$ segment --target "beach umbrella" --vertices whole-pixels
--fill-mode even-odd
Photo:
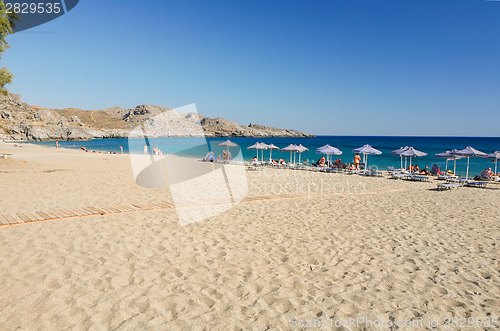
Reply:
[[[328,144],[326,145],[321,147],[317,149],[316,148],[316,153],[322,154],[326,154],[328,158],[329,155],[340,155],[343,153],[338,148],[331,146]]]
[[[328,144],[326,145],[325,145],[316,149],[316,153],[321,153],[321,150],[326,148],[333,147]]]
[[[405,151],[410,147],[406,146],[404,147],[402,147],[396,150],[391,152],[390,154],[400,156],[401,160],[401,170],[403,167],[403,156],[400,154]],[[405,170],[406,168],[406,163],[405,165]],[[405,160],[406,162],[406,157]]]
[[[484,157],[485,158],[491,159],[495,159],[495,172],[493,173],[497,174],[497,163],[499,158],[500,160],[500,151],[496,151]]]
[[[418,157],[425,156],[428,154],[417,150],[412,147],[408,147],[405,151],[401,152],[401,155],[410,158],[410,168],[411,166],[411,161],[412,157]]]
[[[273,144],[268,144],[267,146],[267,150],[268,148],[270,152],[269,156],[270,154],[269,158],[272,159],[271,156],[272,158],[272,151],[273,149],[278,150],[279,150],[279,147],[278,147]]]
[[[459,156],[467,157],[467,167],[466,178],[468,178],[469,171],[469,167],[470,157],[482,157],[487,156],[487,154],[476,149],[470,146],[467,146],[465,149],[459,150],[455,153]]]
[[[304,152],[310,150],[301,144],[300,144],[296,147],[298,147],[299,159],[299,164],[301,161],[301,154]]]
[[[258,150],[262,150],[262,162],[263,160],[263,150],[264,150],[268,148],[268,145],[264,143],[258,142],[253,145],[246,148],[248,149],[252,149],[257,150],[257,161],[259,161],[259,157]]]
[[[434,155],[435,157],[446,158],[446,170],[448,170],[448,161],[453,159],[454,161],[454,172],[452,173],[456,174],[456,161],[457,159],[461,159],[462,157],[457,155],[456,152],[458,151],[457,149],[453,149],[453,150],[440,153]]]
[[[382,154],[382,152],[378,150],[367,144],[359,148],[352,150],[353,153],[359,153],[363,154],[363,161],[365,165],[365,169],[367,169],[367,156],[371,154],[372,155],[378,155]]]
[[[279,151],[286,152],[290,151],[290,163],[292,163],[292,153],[298,151],[298,146],[293,144],[290,144]]]
[[[227,147],[227,151],[229,155],[229,147],[237,147],[238,145],[232,142],[229,139],[225,141],[217,145],[220,146],[225,146]]]

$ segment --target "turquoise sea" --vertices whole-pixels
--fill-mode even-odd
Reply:
[[[418,164],[420,168],[426,166],[431,167],[435,162],[444,170],[446,160],[434,157],[434,154],[453,149],[462,149],[470,145],[475,148],[486,153],[491,153],[500,149],[500,137],[420,137],[368,136],[320,136],[311,138],[229,138],[233,142],[240,146],[230,148],[233,159],[242,156],[244,160],[249,161],[256,155],[256,151],[246,149],[256,142],[272,143],[281,148],[291,144],[301,144],[310,149],[301,156],[302,161],[314,162],[322,156],[314,151],[325,144],[329,144],[340,149],[344,153],[339,156],[333,156],[334,160],[339,158],[344,162],[352,162],[354,154],[352,150],[366,144],[370,145],[384,153],[380,155],[368,155],[368,166],[377,166],[383,171],[389,166],[400,167],[400,158],[389,154],[390,152],[403,146],[411,146],[429,155],[413,159],[412,164]],[[152,138],[148,141],[151,147],[159,147],[164,154],[176,154],[182,156],[201,158],[211,149],[217,155],[222,155],[222,150],[226,148],[217,146],[228,138]],[[67,148],[79,148],[83,146],[90,150],[119,152],[122,145],[125,153],[143,153],[144,140],[138,139],[98,139],[89,141],[60,141],[61,146]],[[471,174],[478,174],[484,169],[490,167],[494,168],[494,164],[490,160],[479,158],[470,158],[470,164]],[[273,150],[272,155],[273,159],[282,158],[289,162],[290,153]],[[457,173],[465,175],[467,159],[459,159],[457,163]],[[39,142],[43,145],[54,146],[55,142]],[[265,160],[269,160],[269,151],[264,151]],[[448,166],[453,170],[453,161],[449,161]]]

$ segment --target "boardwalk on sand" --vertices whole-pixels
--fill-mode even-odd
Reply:
[[[161,202],[159,203],[145,203],[123,204],[108,206],[93,206],[68,208],[52,210],[48,211],[48,210],[33,212],[28,212],[0,215],[0,226],[8,225],[21,224],[33,222],[80,217],[87,216],[111,214],[140,211],[162,209],[169,209],[174,207],[174,204],[169,202]]]
[[[45,221],[63,219],[100,215],[123,213],[141,211],[168,209],[172,209],[175,207],[181,207],[200,206],[197,203],[193,204],[188,202],[175,205],[171,202],[161,202],[157,203],[146,203],[118,204],[110,206],[96,206],[78,207],[32,212],[28,212],[0,215],[0,227],[3,226]],[[331,193],[320,193],[292,195],[260,196],[246,197],[242,202],[262,201],[271,200],[281,200],[314,196],[335,195],[348,195],[377,194],[401,191],[406,189],[387,189],[389,190],[359,192]],[[205,205],[214,205],[225,204],[228,202],[218,202],[214,201]]]

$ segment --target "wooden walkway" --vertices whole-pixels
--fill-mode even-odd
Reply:
[[[144,203],[122,204],[110,206],[92,206],[77,208],[71,208],[59,209],[48,211],[27,212],[3,215],[0,214],[0,226],[14,225],[45,221],[65,219],[99,215],[114,214],[141,211],[168,209],[174,209],[175,205],[171,202],[160,202],[158,203]],[[284,200],[314,196],[343,195],[354,195],[377,194],[402,191],[406,189],[388,189],[390,190],[369,191],[361,192],[329,193],[297,194],[292,195],[258,196],[246,197],[242,202],[266,201],[273,200]],[[181,207],[200,206],[187,203],[186,205],[180,204],[177,206]],[[206,205],[215,205],[222,204],[227,202],[214,203]]]
[[[43,221],[63,219],[99,215],[112,214],[128,212],[162,209],[169,209],[174,208],[174,204],[169,202],[163,202],[161,203],[150,203],[128,204],[124,204],[109,206],[92,206],[77,208],[71,208],[59,209],[48,211],[27,212],[3,215],[0,215],[0,226],[20,224]]]

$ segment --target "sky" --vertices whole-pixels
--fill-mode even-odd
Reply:
[[[221,117],[246,125],[254,123],[298,130],[319,135],[500,136],[500,1],[466,0],[190,0],[181,1],[81,0],[74,9],[53,21],[7,37],[11,48],[2,55],[0,65],[9,68],[15,76],[10,91],[21,95],[26,103],[53,108],[73,107],[92,110],[116,106],[131,108],[143,103],[175,108],[195,102],[200,114],[211,117]]]

